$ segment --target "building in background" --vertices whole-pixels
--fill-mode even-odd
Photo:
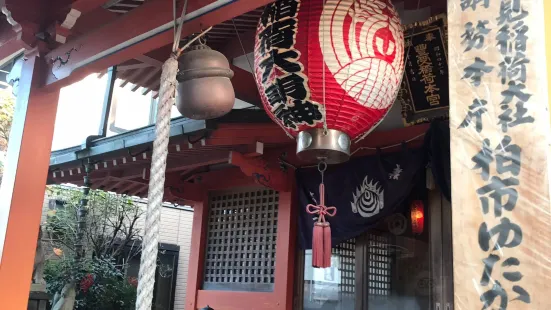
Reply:
[[[164,305],[155,309],[163,310],[182,309],[185,303],[189,257],[191,250],[191,233],[193,217],[193,210],[189,207],[166,203],[161,208],[160,247],[162,254],[160,256],[160,263],[166,266],[162,276],[159,276],[156,284],[156,288],[157,305]],[[46,193],[42,212],[41,223],[45,223],[49,211],[54,210],[61,204]],[[129,263],[128,272],[127,277],[138,277],[140,257],[136,256]],[[133,202],[145,210],[147,206],[146,200],[136,197],[132,197]],[[145,212],[136,223],[136,227],[143,236],[143,231]],[[45,253],[46,259],[56,257],[53,253]],[[81,190],[67,185],[66,190]],[[45,250],[49,252],[51,249]],[[34,291],[35,295],[38,291]]]
[[[185,304],[177,304],[187,310],[203,309],[306,310],[483,309],[551,309],[548,292],[551,228],[549,178],[551,174],[548,70],[543,69],[551,59],[551,44],[541,39],[551,34],[551,2],[546,0],[478,1],[456,0],[309,1],[305,0],[189,0],[189,15],[182,29],[184,42],[210,28],[205,44],[227,57],[234,75],[231,80],[237,100],[233,110],[224,116],[203,121],[172,114],[163,201],[193,207]],[[0,192],[0,300],[11,310],[24,309],[28,299],[28,285],[45,184],[81,184],[89,176],[92,188],[145,198],[148,194],[161,66],[172,51],[173,1],[74,1],[4,0],[0,20],[0,64],[26,51],[20,70],[12,70],[20,89],[4,179]],[[362,124],[357,112],[366,106],[354,102],[344,110],[337,104],[347,96],[367,100],[364,91],[391,85],[376,77],[366,79],[362,70],[350,69],[358,62],[373,68],[372,58],[406,67],[398,99],[378,110],[386,113],[376,130],[353,144],[348,162],[329,167],[325,174],[296,156],[296,143],[286,133],[343,125],[344,131]],[[322,213],[320,194],[324,187],[328,205],[337,207],[338,213],[330,219],[332,249],[323,249],[331,268],[314,268],[312,242],[315,209]],[[327,123],[327,113],[320,113],[321,101],[337,119]],[[394,56],[402,44],[406,46],[404,63]],[[325,91],[326,80],[340,80]],[[348,146],[349,139],[339,139],[336,144]],[[185,211],[169,209],[172,217]],[[405,26],[403,33],[397,23],[398,16]],[[294,46],[299,40],[306,53]],[[350,85],[353,76],[362,81]],[[306,147],[313,145],[304,134]]]

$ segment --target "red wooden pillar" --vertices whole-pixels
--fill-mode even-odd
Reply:
[[[0,192],[0,308],[18,310],[26,309],[28,300],[39,227],[43,202],[57,107],[59,94],[59,89],[46,91],[41,90],[46,72],[44,60],[36,55],[31,55],[25,62],[20,76],[18,96],[16,104],[12,129],[9,140],[7,161]]]
[[[278,213],[278,235],[276,249],[275,291],[277,309],[288,310],[294,309],[293,308],[295,264],[296,246],[296,234],[298,209],[296,193],[296,188],[294,185],[292,192],[280,192],[279,210]]]
[[[191,244],[191,251],[188,266],[188,273],[186,293],[186,310],[193,310],[197,309],[197,294],[201,287],[203,273],[206,242],[207,222],[209,209],[208,202],[208,194],[204,192],[203,201],[194,203],[194,211]]]

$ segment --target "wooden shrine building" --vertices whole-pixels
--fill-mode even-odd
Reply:
[[[205,42],[229,59],[236,100],[243,104],[222,117],[208,120],[193,120],[178,116],[171,119],[164,196],[166,202],[194,207],[193,229],[185,310],[202,309],[208,305],[215,310],[314,309],[477,309],[505,302],[505,309],[551,309],[545,294],[551,287],[551,225],[548,164],[550,143],[549,96],[551,73],[551,3],[543,0],[478,1],[446,0],[392,1],[405,27],[406,55],[416,55],[412,65],[405,61],[406,73],[398,100],[377,129],[351,147],[352,162],[398,155],[405,149],[422,152],[419,176],[399,204],[404,208],[373,222],[368,231],[333,246],[332,268],[311,268],[312,251],[302,243],[305,188],[297,171],[318,171],[296,157],[296,143],[264,112],[262,98],[255,82],[253,53],[258,22],[270,0],[189,0],[182,38],[190,37],[212,26]],[[147,198],[155,125],[149,124],[108,135],[112,122],[115,89],[124,86],[151,99],[153,107],[157,104],[162,64],[172,52],[173,0],[3,0],[0,24],[0,65],[12,69],[8,79],[17,91],[17,102],[0,195],[0,309],[26,309],[45,185],[69,183],[83,186],[85,164],[91,165],[91,188]],[[108,78],[99,131],[72,147],[51,151],[60,91],[92,74]],[[524,24],[509,25],[516,36],[521,28],[529,38],[521,73],[504,74],[505,78],[521,74],[530,100],[519,104],[522,96],[505,87],[498,72],[501,61],[496,19],[502,3],[521,3],[512,10],[524,18]],[[445,89],[437,103],[420,90],[422,58],[432,43],[431,30],[443,33],[440,48],[448,50],[444,60],[434,86]],[[501,142],[505,151],[514,142],[522,149],[513,172],[508,164],[485,170],[483,166],[506,156],[497,149]],[[464,51],[466,22],[479,32],[486,24],[492,39],[476,41],[469,51]],[[426,165],[437,156],[452,165],[444,179],[434,178]],[[521,106],[505,115],[500,113],[497,101]],[[473,86],[483,71],[489,73],[485,91]],[[435,136],[435,122],[448,129],[439,143]],[[487,186],[509,187],[496,199]],[[517,260],[499,260],[493,245]],[[400,171],[384,170],[384,179],[399,178]],[[424,209],[410,209],[412,200],[423,201]],[[489,157],[476,157],[481,148],[495,152]],[[515,40],[503,49],[516,49],[522,44]],[[514,116],[518,123],[502,125],[505,120]],[[81,114],[70,117],[87,118],[84,105]],[[512,174],[510,180],[495,171]],[[177,1],[178,13],[185,1]],[[349,201],[336,209],[351,207]],[[391,197],[399,190],[384,192]],[[494,266],[494,276],[487,274]],[[341,169],[334,165],[329,172]]]

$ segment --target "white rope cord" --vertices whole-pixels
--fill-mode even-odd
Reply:
[[[154,140],[149,185],[147,211],[146,215],[138,284],[136,306],[136,310],[151,310],[152,305],[158,249],[160,210],[162,204],[164,193],[165,173],[169,141],[171,108],[174,103],[177,82],[176,78],[178,69],[178,61],[176,55],[172,54],[167,61],[163,64],[161,77],[160,98],[157,111],[156,130],[156,136]]]
[[[137,292],[136,310],[151,310],[152,306],[158,250],[160,213],[164,196],[165,174],[170,133],[171,108],[174,104],[176,93],[178,66],[178,48],[184,20],[187,10],[187,0],[183,4],[179,25],[176,19],[176,0],[173,0],[174,36],[173,51],[162,67],[161,81],[157,111],[155,133],[155,139],[153,145],[148,192],[148,201],[145,222]]]

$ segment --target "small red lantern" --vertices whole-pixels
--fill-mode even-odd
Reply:
[[[255,46],[255,72],[264,107],[272,119],[289,134],[297,138],[297,155],[305,161],[325,161],[330,164],[345,161],[350,157],[350,143],[364,137],[378,125],[394,103],[404,71],[404,41],[402,29],[397,13],[389,0],[279,0],[266,7],[258,25]]]
[[[424,229],[424,205],[422,201],[418,200],[412,202],[411,207],[411,211],[410,209],[411,214],[412,230],[414,234],[422,234]]]

